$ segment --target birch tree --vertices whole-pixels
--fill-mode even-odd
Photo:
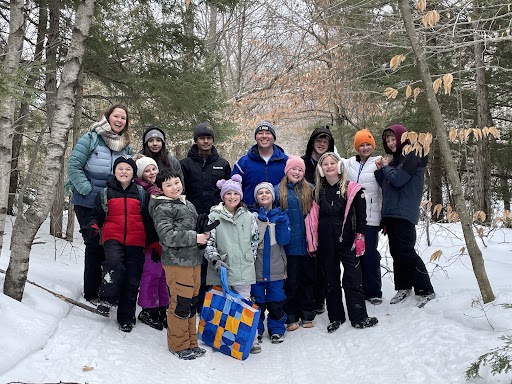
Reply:
[[[51,207],[54,194],[63,192],[55,190],[59,174],[63,172],[62,165],[62,159],[65,153],[68,133],[72,125],[73,106],[75,101],[75,89],[83,59],[86,41],[91,23],[94,8],[95,0],[82,0],[78,2],[72,37],[63,68],[57,93],[54,117],[51,124],[52,128],[45,155],[44,167],[47,171],[45,177],[41,178],[39,192],[34,202],[27,211],[18,215],[14,225],[11,246],[11,256],[4,284],[4,293],[9,296],[19,301],[22,299],[28,271],[30,253],[33,240],[39,228],[48,215]]]
[[[15,112],[16,98],[15,93],[18,88],[19,66],[25,29],[24,1],[18,0],[11,0],[10,5],[9,33],[7,45],[7,52],[5,56],[2,71],[2,82],[5,82],[4,88],[7,92],[0,95],[0,160],[0,199],[0,254],[3,246],[3,239],[8,202],[8,198],[10,177],[12,152],[12,143],[14,131],[13,124],[13,120]]]

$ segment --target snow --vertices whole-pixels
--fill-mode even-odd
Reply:
[[[128,335],[118,329],[114,313],[107,319],[67,303],[31,284],[26,285],[23,301],[18,302],[0,293],[0,382],[53,383],[57,382],[96,383],[235,383],[243,382],[279,383],[406,384],[465,383],[464,372],[480,355],[504,343],[498,337],[512,333],[512,311],[499,304],[512,303],[512,229],[498,229],[491,232],[484,240],[486,247],[478,240],[484,256],[488,276],[496,297],[493,303],[483,305],[468,254],[460,251],[464,244],[459,224],[431,224],[429,229],[432,246],[426,246],[426,229],[424,225],[418,226],[419,243],[418,250],[427,264],[437,296],[422,309],[414,307],[414,296],[397,305],[390,305],[389,300],[394,294],[392,275],[387,272],[383,278],[384,303],[379,306],[367,305],[369,314],[380,319],[377,327],[361,330],[352,328],[348,322],[332,335],[327,333],[327,313],[317,316],[312,329],[300,329],[287,333],[283,344],[274,344],[266,337],[262,344],[263,351],[241,362],[208,348],[205,356],[192,361],[180,361],[167,350],[165,331],[157,331],[139,322]],[[47,220],[37,236],[30,259],[29,280],[82,302],[83,243],[77,231],[72,243],[49,236]],[[471,383],[512,383],[512,373],[492,376],[488,366],[480,370],[481,378]],[[10,237],[13,218],[8,216],[0,267],[5,270],[8,266]],[[392,266],[385,237],[381,237],[382,265]],[[444,252],[436,262],[427,262],[436,250]],[[5,275],[0,274],[0,286],[3,290]]]

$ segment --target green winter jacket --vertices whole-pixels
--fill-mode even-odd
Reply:
[[[196,227],[197,213],[195,208],[192,203],[184,199],[171,199],[165,196],[151,196],[148,208],[162,247],[162,264],[189,267],[201,265],[204,251],[198,248]]]
[[[245,207],[240,207],[233,215],[224,208],[224,202],[211,208],[209,219],[210,223],[218,219],[221,223],[210,234],[205,253],[205,257],[210,261],[208,265],[206,285],[220,285],[220,280],[219,275],[216,271],[211,261],[217,254],[228,266],[228,284],[231,286],[253,284],[256,282],[255,266],[254,266],[259,235],[258,235],[256,219]]]

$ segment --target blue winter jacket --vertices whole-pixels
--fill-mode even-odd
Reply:
[[[286,255],[283,246],[289,243],[290,237],[289,220],[287,215],[283,212],[281,212],[279,208],[275,207],[268,211],[266,215],[268,220],[264,222],[257,219],[259,230],[259,243],[257,251],[257,255],[255,263],[256,277],[256,281],[261,282],[265,282],[286,279],[287,263]],[[255,212],[253,214],[257,217],[259,213]]]
[[[89,131],[80,138],[74,147],[68,160],[67,170],[69,181],[73,187],[71,202],[76,205],[92,208],[96,194],[106,186],[107,179],[112,173],[112,167],[115,160],[120,156],[126,154],[131,155],[132,151],[129,145],[119,152],[113,151],[106,145],[101,136],[94,131]]]
[[[401,151],[397,151],[394,155],[393,161],[388,165],[379,170],[375,171],[375,176],[377,181],[382,188],[383,201],[382,218],[398,218],[407,220],[416,225],[419,219],[420,205],[423,193],[424,179],[424,172],[428,161],[428,157],[418,157],[414,151],[405,156],[401,155]]]
[[[300,256],[307,255],[306,233],[305,224],[305,216],[302,210],[302,203],[296,196],[293,183],[288,182],[287,185],[288,193],[287,200],[288,204],[287,209],[287,213],[290,224],[290,231],[291,231],[289,243],[284,246],[287,256]],[[274,188],[276,197],[275,202],[276,206],[280,207],[280,198],[279,185]]]
[[[259,154],[257,145],[255,143],[249,150],[246,155],[241,157],[234,166],[231,175],[238,174],[242,176],[243,201],[248,207],[255,203],[254,194],[254,190],[257,184],[264,182],[269,182],[273,185],[278,184],[284,176],[284,170],[288,157],[282,148],[274,144],[273,153],[267,164]]]

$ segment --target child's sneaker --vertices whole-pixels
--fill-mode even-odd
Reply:
[[[424,295],[420,295],[418,298],[418,302],[416,303],[416,307],[421,308],[423,308],[428,302],[432,300],[436,297],[435,293],[431,293],[431,294]]]
[[[206,351],[206,349],[198,347],[194,347],[190,349],[195,355],[196,358],[205,355]]]
[[[300,325],[304,328],[313,328],[314,326],[313,322],[310,320],[303,320]]]
[[[144,309],[139,313],[138,318],[142,323],[146,324],[151,327],[158,330],[162,330],[164,326],[162,322],[160,321],[159,317],[159,313],[157,308],[150,308],[148,309]]]
[[[298,329],[299,328],[299,324],[298,322],[295,322],[287,324],[287,331],[294,331]]]
[[[408,289],[404,290],[398,290],[394,297],[390,300],[390,304],[396,304],[401,302],[407,298],[411,293],[411,289]]]
[[[352,326],[359,329],[371,327],[375,326],[378,322],[378,319],[374,317],[366,317],[366,318],[358,322],[352,322]]]
[[[124,324],[120,324],[119,326],[121,331],[128,333],[131,332],[134,326],[134,324],[130,323],[126,323]]]
[[[339,329],[343,322],[341,321],[332,321],[327,327],[327,329],[328,333],[332,333]]]
[[[98,305],[97,308],[98,313],[103,316],[108,317],[109,317],[110,313],[110,309],[112,305],[108,302],[103,300],[101,300]]]
[[[185,350],[176,351],[170,350],[171,353],[176,356],[180,359],[185,360],[192,360],[196,358],[196,354],[190,349],[183,349]]]
[[[271,343],[275,344],[282,343],[284,340],[284,335],[280,334],[275,334],[271,335]]]
[[[259,342],[255,342],[252,346],[251,351],[250,349],[250,354],[257,354],[261,352],[262,350],[261,346],[260,346]]]
[[[261,343],[263,339],[263,335],[262,334],[258,334],[257,339],[259,344],[260,343]]]

